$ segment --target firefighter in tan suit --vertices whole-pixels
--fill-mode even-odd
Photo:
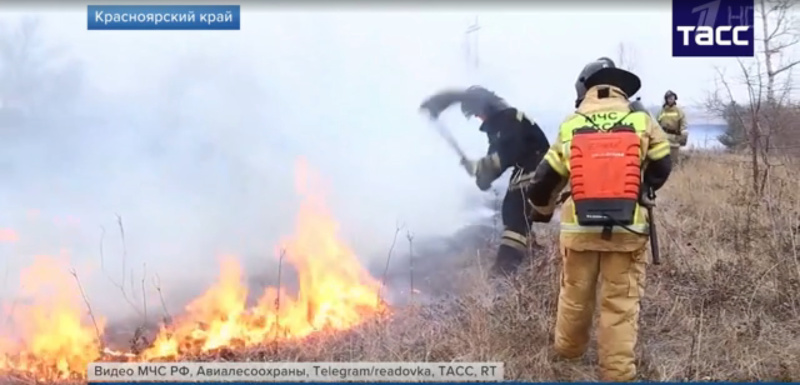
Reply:
[[[599,318],[597,334],[600,372],[604,381],[633,381],[636,376],[634,349],[637,340],[640,303],[644,288],[647,244],[649,235],[644,205],[652,204],[646,196],[647,188],[658,189],[666,182],[671,170],[669,142],[656,122],[647,112],[632,108],[628,97],[639,90],[641,83],[636,75],[618,68],[609,58],[602,58],[585,66],[576,84],[578,96],[576,104],[577,110],[562,123],[556,139],[535,172],[529,196],[534,209],[534,222],[550,222],[560,191],[568,184],[572,192],[561,209],[560,248],[563,262],[556,322],[554,348],[558,355],[567,359],[580,358],[586,351],[599,293]]]
[[[675,163],[679,162],[679,153],[680,147],[686,146],[688,139],[687,121],[685,114],[682,109],[677,106],[676,102],[678,97],[673,91],[670,90],[665,93],[662,109],[658,116],[658,122],[665,132],[670,143],[671,155],[672,161]]]

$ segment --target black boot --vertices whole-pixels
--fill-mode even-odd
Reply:
[[[514,275],[524,258],[524,252],[522,251],[506,245],[500,245],[495,262],[489,273],[490,277],[493,278],[501,277],[506,278]]]

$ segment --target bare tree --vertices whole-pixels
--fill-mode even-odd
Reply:
[[[750,67],[740,59],[739,64],[741,72],[740,80],[745,85],[747,92],[747,100],[744,105],[738,104],[734,95],[733,88],[725,73],[717,67],[717,83],[722,86],[722,91],[717,89],[708,104],[709,110],[724,118],[729,126],[729,130],[738,129],[745,132],[749,147],[751,164],[752,188],[755,193],[761,190],[760,178],[762,173],[758,155],[767,156],[762,145],[765,136],[761,128],[763,85],[759,70],[761,66],[760,60],[754,58],[754,62]]]
[[[35,118],[41,120],[41,116],[69,105],[80,91],[80,85],[82,80],[79,63],[70,60],[60,50],[47,46],[42,38],[40,22],[37,18],[25,18],[17,25],[5,24],[0,26],[0,128],[28,128]]]
[[[791,78],[792,70],[800,61],[791,59],[788,51],[800,42],[800,34],[793,12],[796,3],[791,0],[758,0],[755,9],[756,16],[761,22],[762,29],[755,31],[755,56],[751,59],[738,59],[739,76],[737,80],[746,93],[746,100],[737,100],[734,96],[735,86],[722,70],[717,68],[717,89],[710,98],[707,107],[727,122],[729,130],[720,138],[722,143],[733,149],[746,148],[750,154],[752,189],[755,193],[761,194],[767,182],[772,163],[771,154],[797,140],[798,133],[792,131],[790,121],[797,117],[797,109],[791,97],[793,89]]]
[[[765,74],[767,79],[766,90],[767,102],[772,105],[779,104],[786,101],[791,91],[791,82],[785,81],[787,77],[791,77],[791,71],[796,65],[800,64],[800,60],[786,58],[786,51],[800,42],[800,31],[797,27],[797,20],[792,12],[797,2],[790,0],[759,0],[757,5],[758,15],[762,23],[760,42],[763,48],[763,55]],[[782,83],[780,76],[785,78]]]
[[[88,156],[85,152],[75,151],[74,147],[82,143],[82,132],[91,128],[83,119],[88,116],[78,112],[82,102],[83,73],[81,63],[71,57],[66,49],[50,45],[44,35],[38,18],[27,17],[18,22],[0,23],[0,144],[0,175],[7,180],[16,176],[22,177],[29,170],[37,168],[46,173],[57,174],[74,168],[75,162]],[[22,161],[20,157],[30,157],[30,161]],[[19,149],[28,147],[23,153]]]

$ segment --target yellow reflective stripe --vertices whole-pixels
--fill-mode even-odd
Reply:
[[[515,249],[521,251],[525,252],[526,251],[527,245],[521,245],[517,242],[512,240],[506,239],[502,239],[500,243],[502,245],[504,245]]]
[[[586,115],[593,118],[593,122],[588,120],[585,116],[577,114],[571,117],[561,125],[559,129],[560,137],[563,142],[571,141],[575,130],[584,127],[600,128],[602,130],[609,128],[616,123],[632,125],[635,131],[640,135],[646,131],[648,122],[652,119],[650,115],[645,112],[626,112],[615,110],[604,112],[597,112]],[[607,117],[602,115],[608,114]]]
[[[576,224],[562,223],[561,226],[561,231],[567,233],[602,233],[604,228],[601,226],[581,226]],[[641,233],[649,233],[649,225],[645,224],[634,224],[632,225],[628,225],[626,229],[620,226],[613,226],[611,230],[614,233],[632,233],[628,229]]]
[[[660,122],[664,121],[668,123],[679,120],[681,119],[680,114],[675,112],[667,112],[660,114],[657,120]]]
[[[548,151],[545,155],[544,159],[553,170],[563,177],[567,177],[569,175],[569,171],[566,165],[561,160],[559,154],[552,150],[548,150]]]
[[[571,141],[566,141],[562,143],[562,150],[563,158],[566,159],[570,159],[571,153]],[[569,164],[567,164],[567,168],[569,169]]]
[[[525,236],[518,233],[507,230],[502,233],[501,240],[501,244],[520,250],[525,251],[527,247],[527,239]]]
[[[509,230],[505,230],[502,234],[502,238],[516,241],[522,244],[527,244],[527,237],[523,235]]]
[[[653,145],[647,152],[647,158],[652,159],[650,160],[656,161],[662,159],[667,156],[670,152],[670,144],[667,140],[667,142],[663,142]]]

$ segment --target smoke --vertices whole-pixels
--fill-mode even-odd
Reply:
[[[406,14],[253,12],[243,15],[245,30],[234,32],[86,32],[84,14],[32,14],[39,23],[13,15],[4,20],[0,62],[2,114],[0,168],[3,178],[0,227],[16,237],[0,244],[3,300],[15,297],[19,272],[41,253],[69,259],[96,312],[114,318],[134,315],[147,296],[148,307],[160,308],[156,286],[173,312],[214,280],[218,272],[218,255],[235,254],[251,274],[267,274],[275,266],[277,242],[292,233],[298,198],[294,190],[295,164],[302,158],[322,179],[329,207],[340,224],[342,235],[368,266],[385,257],[398,223],[421,237],[450,234],[471,217],[464,203],[480,195],[461,171],[456,158],[416,112],[421,99],[444,87],[464,85],[461,39],[464,16]],[[473,126],[448,113],[444,117],[472,154],[480,155],[485,141]],[[31,39],[19,39],[24,30]]]

